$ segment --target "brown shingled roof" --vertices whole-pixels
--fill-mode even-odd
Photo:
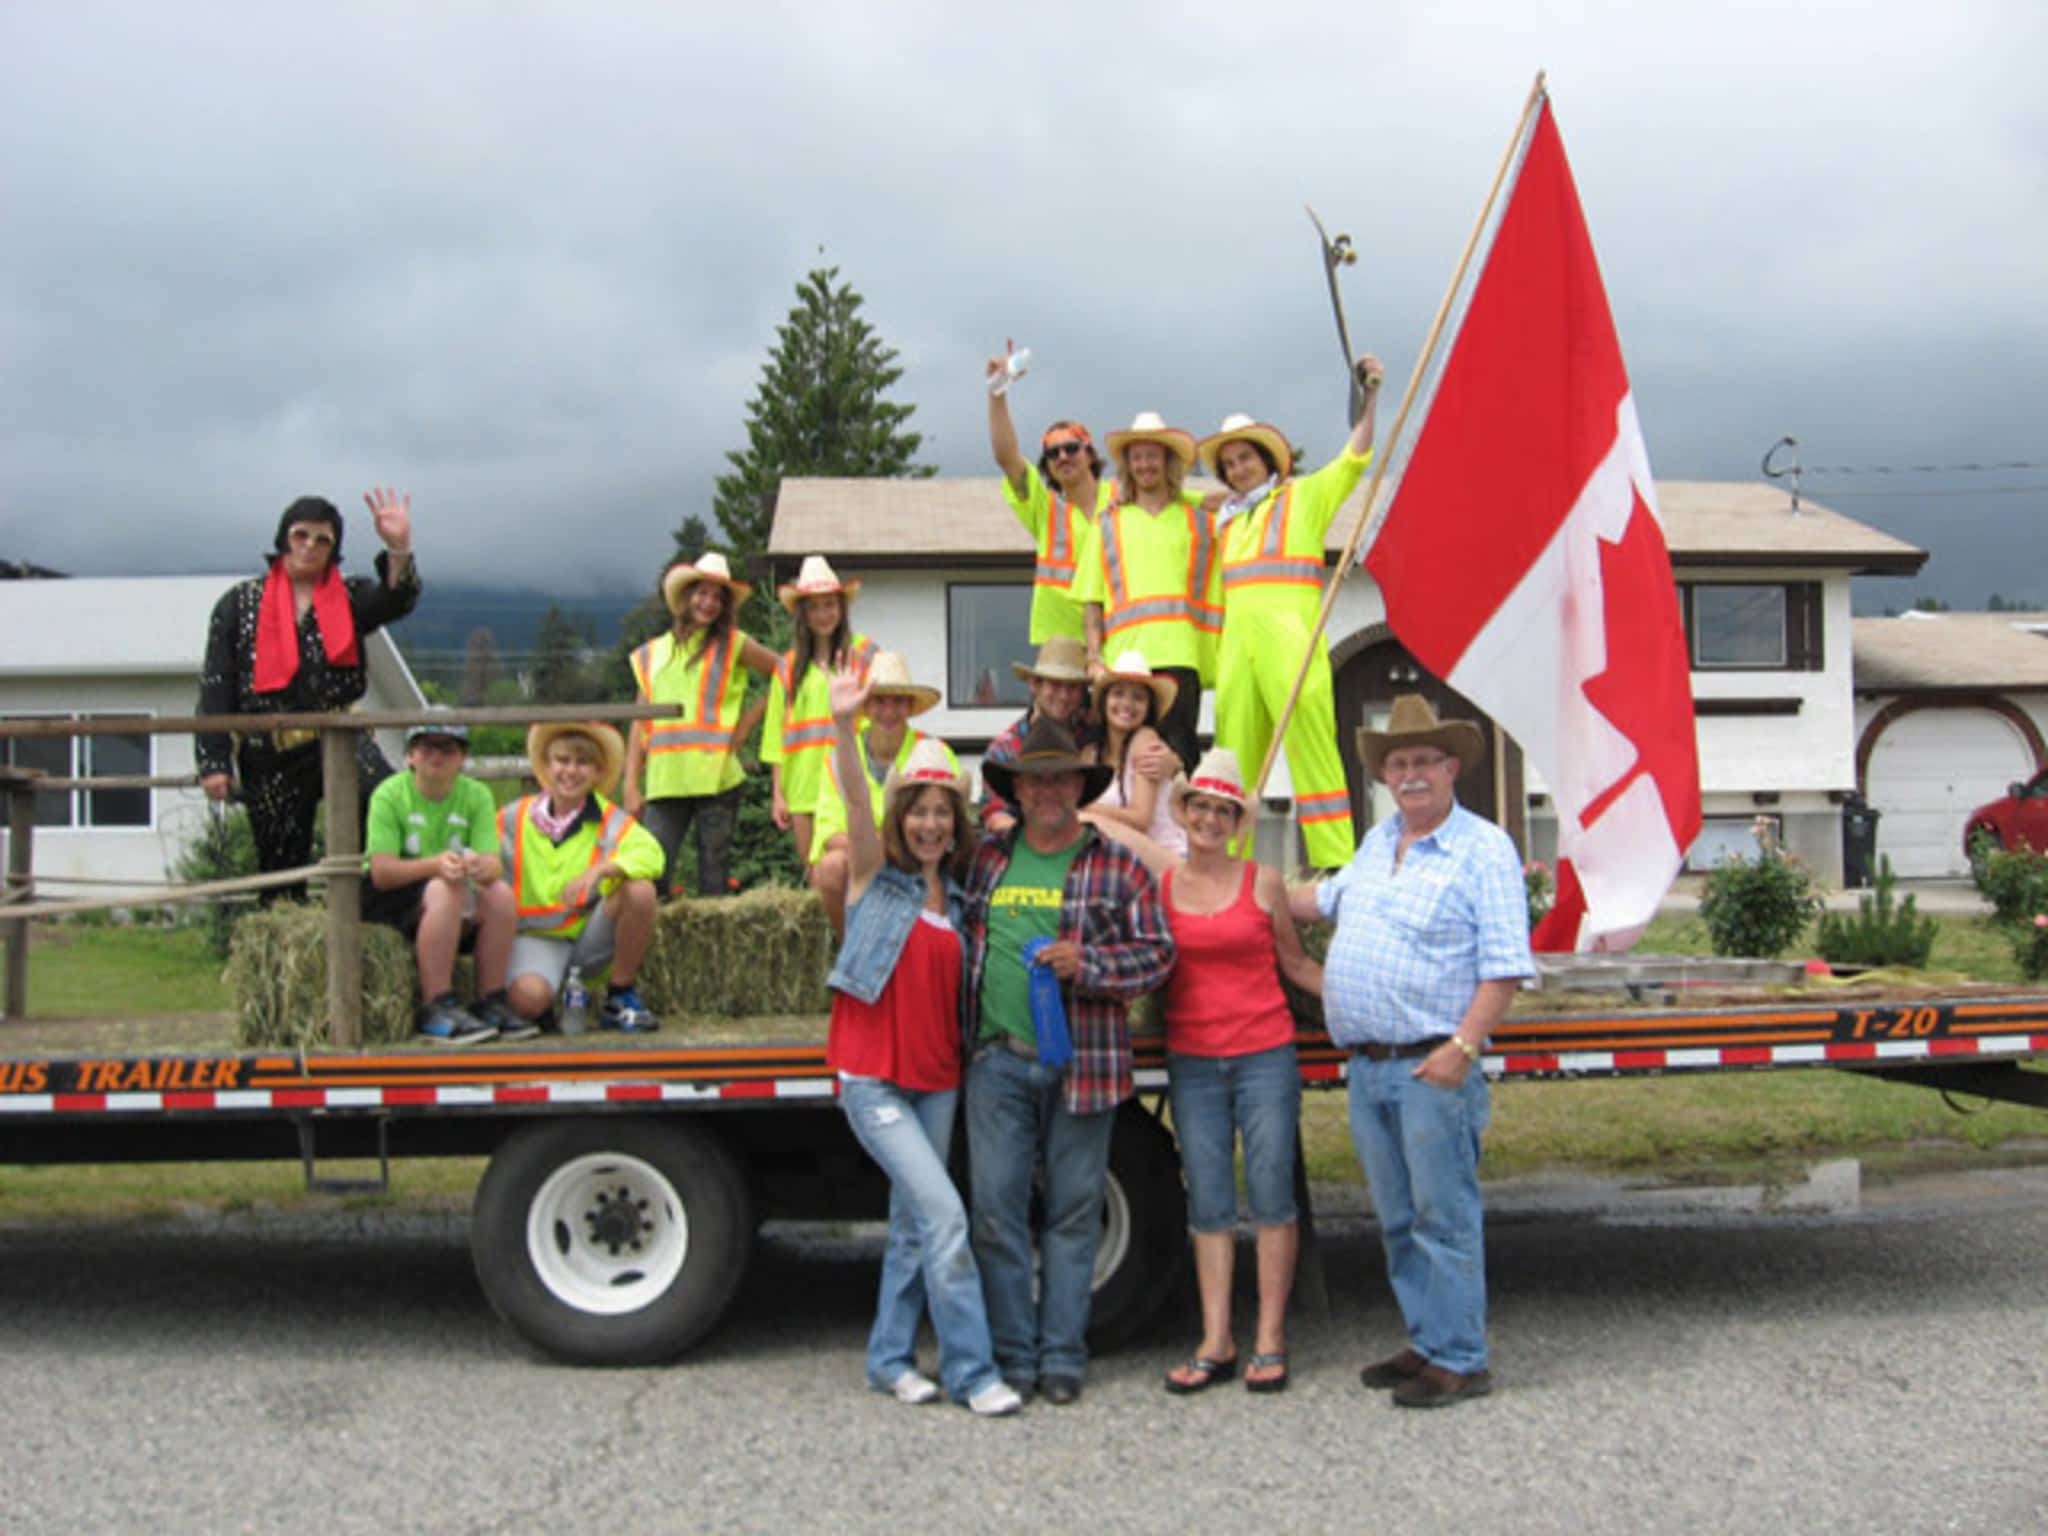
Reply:
[[[789,478],[782,481],[768,550],[778,568],[815,552],[851,568],[929,564],[1006,565],[1031,557],[1031,540],[1006,505],[999,475],[918,479]],[[1927,552],[1807,500],[1795,515],[1784,491],[1762,483],[1663,481],[1657,487],[1669,545],[1676,563],[1850,569],[1857,574],[1913,574],[1925,563]],[[1328,549],[1342,550],[1364,497],[1362,489],[1331,524]],[[1197,479],[1189,483],[1206,490],[1213,482]]]
[[[1966,689],[2048,689],[2048,614],[1941,612],[1882,618],[1856,618],[1852,625],[1853,685],[1858,692]]]

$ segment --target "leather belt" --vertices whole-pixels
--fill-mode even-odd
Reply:
[[[1447,1042],[1451,1036],[1443,1035],[1401,1044],[1385,1044],[1372,1042],[1351,1046],[1352,1054],[1375,1062],[1425,1057]]]

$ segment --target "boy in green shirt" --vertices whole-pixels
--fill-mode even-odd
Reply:
[[[407,732],[407,772],[380,783],[369,803],[366,838],[369,879],[364,888],[363,917],[396,928],[414,941],[421,989],[418,1029],[422,1037],[453,1045],[532,1037],[538,1028],[512,1011],[505,998],[506,970],[515,930],[515,903],[497,852],[496,805],[487,786],[461,772],[467,753],[467,726],[442,721],[415,725]],[[463,1008],[453,988],[454,961],[464,944],[474,945],[479,1000],[473,1012]]]

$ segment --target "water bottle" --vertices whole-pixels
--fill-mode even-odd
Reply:
[[[1064,1067],[1072,1060],[1073,1050],[1059,979],[1053,970],[1039,959],[1039,954],[1053,941],[1041,936],[1028,941],[1022,948],[1021,957],[1029,967],[1028,990],[1029,1004],[1037,1042],[1039,1063],[1051,1067]]]
[[[988,388],[991,396],[1000,397],[1006,394],[1013,383],[1027,373],[1031,355],[1029,349],[1025,348],[1007,355],[1002,369],[990,379]]]
[[[583,978],[580,966],[571,966],[564,986],[561,1022],[561,1032],[566,1036],[581,1035],[588,1029],[589,994]]]

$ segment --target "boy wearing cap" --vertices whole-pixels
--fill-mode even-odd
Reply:
[[[1371,463],[1374,447],[1377,391],[1384,371],[1376,358],[1366,354],[1355,364],[1366,402],[1349,438],[1335,458],[1311,474],[1295,478],[1292,445],[1279,429],[1236,413],[1200,445],[1200,459],[1229,489],[1213,512],[1220,557],[1223,620],[1215,709],[1216,744],[1230,749],[1248,772],[1259,773],[1304,657],[1312,656],[1283,739],[1309,866],[1337,869],[1354,851],[1349,790],[1337,741],[1333,682],[1326,640],[1316,629],[1325,574],[1325,540],[1330,524]]]
[[[363,890],[363,918],[391,926],[413,940],[420,984],[419,1035],[447,1044],[479,1043],[494,1038],[522,1039],[538,1031],[509,1008],[505,992],[506,970],[514,932],[514,901],[495,850],[497,807],[487,786],[461,772],[467,756],[467,726],[431,720],[414,725],[407,733],[407,772],[387,778],[370,797],[365,836],[368,878]],[[474,1011],[463,1009],[453,986],[454,959],[465,940],[474,945],[478,1002]]]
[[[511,1005],[523,1018],[538,1019],[548,1012],[572,965],[589,973],[609,966],[611,984],[599,1017],[602,1026],[631,1034],[657,1031],[660,1021],[639,999],[634,984],[652,938],[657,904],[655,882],[665,862],[661,845],[647,829],[601,794],[617,786],[626,751],[618,730],[602,722],[535,723],[528,735],[529,761],[543,790],[504,807],[498,814],[500,857],[510,874],[518,929],[509,964]]]
[[[1133,649],[1143,651],[1155,671],[1173,678],[1177,688],[1173,709],[1159,724],[1160,735],[1187,767],[1198,755],[1196,735],[1201,689],[1213,681],[1222,615],[1214,536],[1208,512],[1197,495],[1184,489],[1184,478],[1196,459],[1192,435],[1167,426],[1155,412],[1142,412],[1127,430],[1109,434],[1108,447],[1119,474],[1120,499],[1097,518],[1081,545],[1072,595],[1083,604],[1089,667],[1094,673]]]
[[[1043,432],[1036,466],[1024,459],[1006,395],[991,393],[988,400],[990,448],[1004,479],[1004,496],[1014,515],[1033,538],[1036,560],[1028,640],[1037,645],[1059,636],[1079,641],[1085,636],[1082,606],[1072,591],[1084,533],[1115,499],[1115,482],[1100,479],[1105,463],[1085,427],[1071,420],[1056,420]],[[1005,358],[990,358],[986,373],[991,380],[1007,373]]]

